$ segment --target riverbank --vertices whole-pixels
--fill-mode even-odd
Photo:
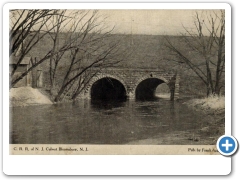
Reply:
[[[53,104],[49,98],[45,95],[41,93],[38,89],[35,89],[31,87],[21,87],[17,88],[11,88],[9,93],[10,107],[25,106],[29,106],[47,104]]]
[[[134,141],[129,142],[128,144],[137,145],[142,145],[155,144],[157,145],[168,144],[183,145],[181,144],[202,145],[214,145],[217,141],[220,136],[225,134],[225,96],[219,97],[211,97],[199,99],[193,99],[180,103],[186,106],[194,111],[201,112],[203,116],[207,116],[207,119],[203,119],[201,123],[200,121],[197,129],[193,130],[180,131],[176,131],[173,133],[167,133],[155,136],[151,138]]]
[[[185,103],[189,108],[193,108],[197,111],[201,111],[203,113],[208,115],[209,119],[205,126],[200,128],[198,132],[195,133],[206,139],[209,137],[213,140],[207,143],[216,144],[217,141],[219,137],[225,134],[225,97],[223,96],[217,97],[219,96],[211,96],[206,98],[198,99],[193,99]]]
[[[219,96],[211,96],[209,97],[208,97],[200,99],[193,99],[183,103],[189,106],[187,107],[193,108],[198,111],[202,111],[204,113],[217,114],[221,113],[220,114],[225,112],[225,97],[223,96],[217,97]]]

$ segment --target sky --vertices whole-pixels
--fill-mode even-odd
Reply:
[[[113,33],[118,34],[116,33],[127,34],[137,34],[160,35],[179,35],[186,32],[183,27],[183,26],[190,30],[196,30],[194,23],[194,18],[196,15],[196,11],[203,20],[206,15],[211,13],[213,10],[182,10],[184,9],[178,10],[144,10],[140,9],[136,10],[131,10],[109,9],[105,10],[101,9],[102,10],[98,10],[98,17],[102,17],[98,20],[103,24],[101,20],[106,17],[104,20],[104,27],[108,27],[107,30],[114,28]],[[85,21],[88,21],[93,11],[91,11],[84,17]],[[68,10],[66,14],[73,12],[80,11],[78,10]],[[72,23],[69,23],[67,27],[71,27]],[[214,11],[220,14],[218,9]],[[206,18],[205,19],[205,23],[207,23]],[[80,24],[84,24],[84,21]],[[205,28],[205,34],[207,32]]]
[[[106,23],[111,27],[115,25],[115,29],[114,32],[119,33],[131,34],[136,34],[169,35],[177,35],[181,32],[184,32],[183,25],[188,28],[194,28],[194,17],[196,10],[99,10],[99,13],[105,15],[107,18]],[[197,11],[204,16],[204,13],[202,14],[203,11],[199,10]],[[206,13],[206,10],[204,12]]]

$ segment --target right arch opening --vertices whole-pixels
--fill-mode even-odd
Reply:
[[[171,99],[170,98],[171,95],[169,86],[165,83],[160,83],[162,84],[158,85],[155,91],[155,96],[159,98],[167,99]]]
[[[146,79],[139,83],[137,87],[136,88],[135,92],[135,96],[137,100],[150,100],[152,99],[159,98],[158,94],[157,96],[156,93],[156,89],[159,85],[164,83],[164,84],[166,83],[162,80],[157,78],[149,78],[147,79]],[[168,85],[167,86],[168,88]]]

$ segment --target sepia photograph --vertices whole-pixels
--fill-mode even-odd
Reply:
[[[27,152],[26,147],[34,148],[32,153],[38,153],[43,147],[46,152],[52,149],[57,155],[61,151],[89,151],[97,145],[100,149],[103,145],[107,147],[106,154],[111,150],[111,145],[116,145],[123,148],[132,147],[139,150],[136,154],[149,152],[141,152],[141,146],[152,149],[152,146],[199,145],[214,147],[219,137],[225,134],[225,9],[79,9],[74,9],[9,9],[9,16],[9,127],[9,137],[10,153],[21,153],[21,149]],[[218,153],[212,150],[201,148],[201,153]],[[195,150],[188,147],[186,154]],[[135,154],[132,150],[129,154]]]

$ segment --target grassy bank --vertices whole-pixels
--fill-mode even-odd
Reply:
[[[198,99],[193,99],[188,101],[183,104],[185,104],[190,108],[192,108],[197,111],[201,111],[203,113],[208,115],[209,117],[208,121],[205,126],[200,129],[196,132],[195,132],[197,136],[204,137],[207,139],[209,139],[210,136],[212,138],[211,142],[209,142],[209,140],[207,140],[206,144],[215,144],[220,136],[225,134],[225,97],[223,96],[209,96],[209,97]],[[196,140],[193,138],[189,140]]]
[[[186,102],[184,103],[186,104],[190,107],[197,109],[195,110],[200,110],[204,112],[205,113],[224,113],[225,111],[225,97],[223,96],[210,96],[205,98],[199,99],[193,99]]]

